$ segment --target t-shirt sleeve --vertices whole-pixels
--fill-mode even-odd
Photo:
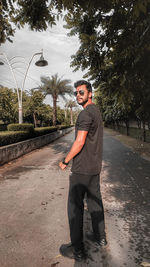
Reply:
[[[90,115],[87,111],[83,110],[80,114],[78,119],[77,126],[77,130],[89,131],[92,121],[92,117]]]

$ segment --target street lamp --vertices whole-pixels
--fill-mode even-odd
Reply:
[[[43,55],[41,55],[40,59],[36,62],[35,63],[36,66],[42,67],[48,65],[48,62],[45,60],[44,59]]]
[[[15,63],[11,63],[11,61],[15,58],[19,57],[21,56],[16,56],[12,58],[9,60],[6,55],[5,53],[0,53],[1,56],[2,54],[5,58],[12,74],[16,87],[17,91],[18,103],[18,109],[19,119],[19,123],[20,125],[23,121],[22,110],[22,96],[24,88],[27,75],[29,69],[31,64],[34,57],[38,55],[41,55],[40,59],[34,63],[36,64],[34,65],[42,67],[48,65],[48,62],[44,59],[43,54],[43,49],[41,52],[35,53],[32,55],[30,60],[27,64],[27,66],[24,77],[23,82],[22,88],[20,91],[19,89],[16,77],[12,66]],[[2,62],[0,62],[0,65],[4,65],[4,63]]]

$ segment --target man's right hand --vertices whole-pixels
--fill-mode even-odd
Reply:
[[[59,166],[63,171],[67,166],[67,165],[62,163],[61,161],[59,164]]]

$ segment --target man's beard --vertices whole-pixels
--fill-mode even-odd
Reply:
[[[81,103],[77,103],[80,105],[84,106],[88,101],[88,99],[84,101]]]

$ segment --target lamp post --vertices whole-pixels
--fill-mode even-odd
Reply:
[[[28,71],[32,62],[33,58],[38,55],[42,55],[41,56],[39,60],[35,62],[35,65],[41,67],[48,65],[48,62],[44,59],[43,54],[43,49],[41,52],[35,53],[32,55],[30,60],[27,64],[26,70],[25,73],[21,90],[19,90],[18,83],[12,65],[15,64],[10,62],[15,58],[19,57],[21,56],[16,56],[12,58],[9,60],[6,55],[5,53],[0,53],[0,55],[2,55],[4,56],[12,74],[15,84],[17,90],[18,106],[19,122],[19,124],[23,123],[22,106],[22,96],[25,84],[25,82],[27,77]],[[4,65],[4,63],[2,62],[0,62],[0,65]]]

